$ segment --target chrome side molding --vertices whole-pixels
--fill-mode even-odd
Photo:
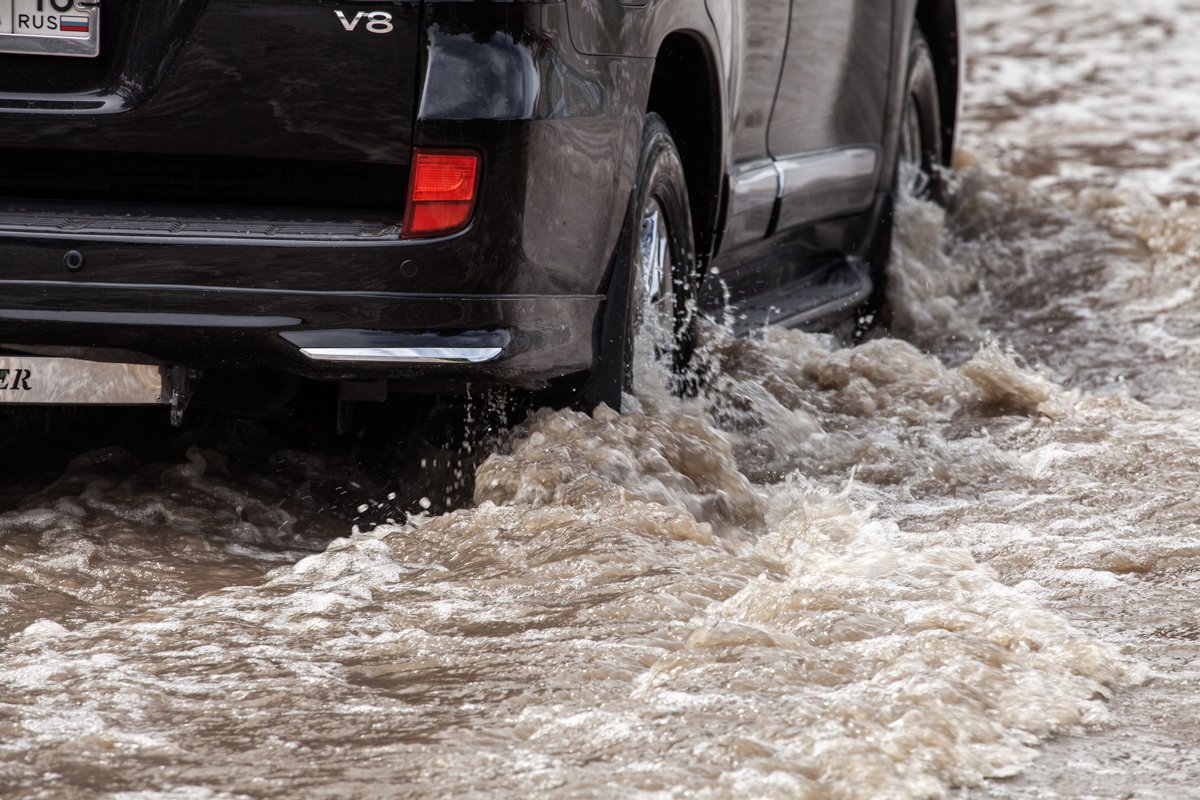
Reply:
[[[768,227],[773,216],[777,215],[780,229],[861,211],[869,206],[875,196],[880,158],[880,147],[872,145],[863,145],[769,160],[762,160],[743,165],[729,175],[730,205],[725,235],[726,244],[733,247],[761,239],[770,234]]]
[[[776,162],[781,173],[780,197],[826,188],[831,185],[855,185],[874,184],[879,156],[877,147],[852,147],[829,152],[780,159]],[[870,194],[874,186],[867,186],[864,193]]]
[[[737,217],[768,205],[772,205],[780,195],[780,181],[781,175],[774,161],[769,160],[749,165],[730,175],[731,191],[731,204],[730,217]]]
[[[735,247],[762,239],[767,235],[769,226],[774,214],[775,205],[780,195],[780,173],[774,161],[768,159],[744,165],[729,176],[730,194],[730,205],[724,238],[727,247]]]
[[[876,197],[880,156],[879,147],[859,146],[783,159],[777,162],[782,174],[782,182],[778,216],[778,230],[789,229],[848,214],[860,212],[868,208]]]

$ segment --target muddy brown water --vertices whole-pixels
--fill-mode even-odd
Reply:
[[[0,797],[28,798],[642,797],[647,798],[1187,798],[1200,796],[1200,338],[1197,258],[1200,3],[971,2],[972,56],[963,145],[948,212],[913,200],[899,208],[890,332],[850,349],[827,337],[771,329],[752,340],[712,342],[718,376],[708,397],[680,402],[648,382],[626,414],[538,411],[474,471],[474,497],[457,510],[403,519],[394,486],[418,480],[435,505],[457,466],[427,462],[421,479],[363,468],[354,447],[306,445],[263,426],[218,421],[163,438],[128,417],[81,443],[57,430],[5,433],[0,503]]]

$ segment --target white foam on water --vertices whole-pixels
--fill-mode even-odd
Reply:
[[[1200,573],[1195,487],[1200,475],[1198,240],[1191,122],[1160,110],[1193,100],[1195,19],[1169,0],[1102,10],[1085,1],[972,3],[969,19],[982,53],[972,62],[966,142],[947,211],[911,198],[898,204],[887,334],[850,349],[830,337],[771,329],[750,340],[706,342],[713,366],[708,394],[680,402],[651,368],[625,413],[535,412],[478,471],[473,506],[356,533],[315,554],[266,480],[232,480],[219,452],[195,448],[184,462],[127,479],[99,469],[114,453],[75,462],[59,484],[0,520],[0,600],[5,641],[0,663],[0,795],[222,798],[341,796],[813,798],[995,796],[1187,797],[1200,772],[1186,745],[1198,707],[1195,610]],[[320,455],[285,453],[284,464],[319,474]],[[347,482],[349,509],[373,504]]]
[[[972,553],[979,528],[946,523],[953,544],[927,540],[856,499],[891,495],[889,517],[924,512],[989,484],[1014,492],[1032,478],[1021,459],[982,431],[991,425],[1056,424],[1077,412],[1062,390],[991,344],[956,369],[896,339],[845,350],[827,337],[768,330],[761,339],[729,342],[720,353],[724,369],[710,396],[686,402],[655,398],[639,412],[538,412],[477,472],[476,507],[353,536],[277,571],[264,583],[173,603],[115,623],[93,623],[37,643],[12,640],[1,682],[24,692],[8,747],[17,764],[32,764],[79,745],[63,700],[86,685],[103,742],[132,730],[175,753],[175,780],[196,785],[214,760],[238,776],[257,764],[270,787],[294,781],[298,747],[313,764],[301,771],[353,795],[384,775],[403,775],[417,794],[529,795],[926,797],[1020,770],[1044,736],[1103,724],[1107,691],[1140,678],[1127,658],[1073,628],[1024,585],[1010,585]],[[132,746],[117,759],[125,774],[138,775],[143,756]],[[31,786],[36,774],[17,768],[8,779]],[[776,441],[779,430],[804,431],[800,441]],[[219,788],[239,792],[240,778]]]

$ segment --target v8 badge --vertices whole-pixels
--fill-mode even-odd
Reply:
[[[352,18],[348,18],[343,11],[339,10],[334,12],[345,30],[352,33],[365,21],[364,29],[369,33],[378,34],[384,34],[391,33],[394,29],[391,13],[382,11],[359,11]]]

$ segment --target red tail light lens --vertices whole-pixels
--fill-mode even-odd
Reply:
[[[480,160],[478,154],[464,151],[443,151],[418,149],[414,153],[402,238],[425,238],[450,234],[464,228],[472,216],[478,185]]]

